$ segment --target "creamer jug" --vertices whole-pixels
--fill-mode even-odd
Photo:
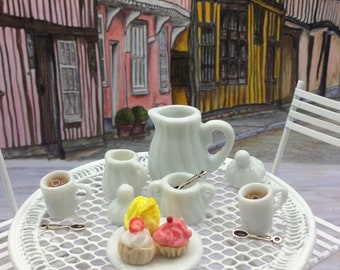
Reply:
[[[235,137],[234,131],[230,124],[221,120],[213,120],[203,123],[201,119],[201,112],[195,107],[183,105],[171,105],[167,106],[153,108],[147,111],[155,127],[155,132],[151,142],[148,154],[148,169],[152,180],[160,179],[171,173],[178,172],[186,172],[194,174],[203,170],[211,172],[217,169],[223,162],[229,153],[233,146]],[[208,148],[212,141],[213,131],[218,131],[222,132],[225,138],[225,144],[218,152],[213,154],[209,153]]]

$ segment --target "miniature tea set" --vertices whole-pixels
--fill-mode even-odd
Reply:
[[[147,194],[157,201],[162,217],[171,216],[183,218],[188,225],[194,225],[205,219],[207,206],[212,202],[216,192],[215,187],[206,181],[210,173],[220,167],[232,149],[235,138],[234,130],[227,122],[220,120],[213,120],[203,123],[201,119],[201,112],[192,106],[172,105],[150,109],[148,113],[155,127],[155,132],[151,142],[148,154],[148,171],[140,164],[136,153],[128,149],[116,149],[107,151],[105,155],[105,164],[102,183],[103,194],[110,203],[108,209],[108,217],[110,222],[117,226],[122,226],[124,222],[124,215],[133,199],[146,187]],[[248,238],[267,241],[277,244],[282,242],[282,237],[266,235],[272,226],[273,213],[280,208],[287,198],[287,191],[270,188],[264,181],[266,170],[263,162],[252,156],[246,150],[239,150],[225,170],[225,178],[238,194],[241,225],[233,231],[234,238]],[[48,213],[53,217],[53,213],[48,212],[53,202],[53,211],[59,213],[58,204],[55,194],[59,192],[64,192],[74,199],[68,203],[75,209],[81,200],[89,199],[90,194],[80,199],[73,195],[75,188],[55,187],[46,187],[42,179],[41,186]],[[222,132],[226,142],[222,148],[215,154],[208,153],[207,149],[212,140],[212,134],[216,131]],[[82,231],[86,227],[80,223],[66,226],[55,224],[42,224],[40,229],[51,230],[63,229],[77,231]],[[248,198],[248,193],[265,194],[254,198]],[[280,202],[274,201],[274,196],[280,192]],[[261,209],[261,215],[255,214],[253,209]],[[44,176],[45,183],[48,176]],[[265,226],[264,230],[258,229]]]

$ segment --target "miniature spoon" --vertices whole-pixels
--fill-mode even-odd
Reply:
[[[254,239],[267,241],[272,242],[276,244],[278,244],[282,243],[283,240],[282,239],[280,236],[271,236],[267,235],[261,236],[250,234],[246,231],[241,229],[237,229],[233,231],[233,235],[238,238],[250,238]]]
[[[40,227],[42,229],[51,230],[68,229],[72,230],[78,232],[76,231],[81,231],[85,229],[85,225],[81,224],[66,225],[56,224],[41,224]]]
[[[198,182],[196,181],[201,177],[206,174],[206,171],[201,171],[201,172],[195,175],[188,179],[184,182],[178,186],[174,187],[177,189],[182,189],[186,186],[192,183]]]

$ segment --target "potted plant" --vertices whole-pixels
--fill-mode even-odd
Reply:
[[[131,108],[123,108],[119,110],[118,110],[116,114],[114,119],[117,132],[119,137],[129,137],[131,134],[135,120],[135,116]]]
[[[145,132],[145,124],[148,117],[148,115],[147,111],[143,106],[137,105],[132,108],[133,114],[134,112],[135,120],[133,130],[133,134],[144,134]]]

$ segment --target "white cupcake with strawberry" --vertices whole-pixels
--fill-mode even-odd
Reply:
[[[144,222],[140,217],[135,217],[130,220],[128,230],[125,230],[121,236],[118,242],[118,251],[121,258],[124,262],[129,264],[136,265],[143,265],[149,263],[154,257],[156,252],[156,248],[154,242],[152,238],[149,230],[144,227]]]

